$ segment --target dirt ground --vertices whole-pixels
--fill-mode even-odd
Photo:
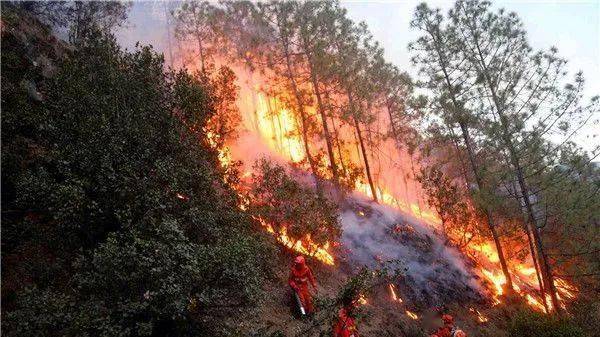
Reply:
[[[230,325],[238,329],[240,336],[284,336],[288,337],[313,336],[331,336],[331,330],[339,307],[321,307],[314,317],[299,319],[293,309],[291,291],[287,285],[288,269],[283,267],[276,271],[274,280],[266,286],[265,296],[257,306],[249,310],[243,310],[238,317],[231,317],[227,319]],[[429,336],[440,323],[432,308],[414,309],[420,306],[406,299],[401,303],[392,300],[386,284],[374,288],[367,298],[367,303],[361,306],[358,322],[358,330],[361,337],[367,336],[382,337],[392,336],[403,337]],[[503,313],[496,308],[489,309],[488,305],[473,303],[446,303],[449,312],[455,317],[457,325],[465,331],[469,337],[478,336],[505,337],[504,327],[495,323],[506,321],[508,313]],[[312,261],[311,266],[318,282],[318,292],[316,302],[323,298],[334,298],[337,292],[344,284],[352,273],[347,265],[327,266]],[[479,311],[489,321],[481,323],[471,309]],[[410,310],[418,315],[418,319],[411,319],[405,311]],[[285,264],[285,257],[283,257],[281,266]]]

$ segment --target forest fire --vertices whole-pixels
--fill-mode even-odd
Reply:
[[[544,300],[539,294],[539,287],[536,278],[536,272],[535,268],[525,263],[515,263],[511,268],[511,275],[513,283],[513,288],[515,292],[524,298],[525,302],[535,309],[544,312],[552,309],[552,305],[548,294]],[[495,306],[501,303],[501,296],[505,295],[506,280],[497,264],[499,260],[498,256],[489,243],[484,243],[474,248],[481,253],[477,257],[480,264],[484,264],[492,266],[496,266],[496,269],[489,269],[482,267],[479,269],[483,277],[492,284],[492,302]],[[566,281],[556,277],[555,282],[558,298],[564,308],[564,299],[572,299],[576,297],[577,288]]]
[[[267,77],[248,70],[238,70],[237,75],[244,79],[237,102],[242,118],[241,132],[252,136],[222,148],[219,153],[219,159],[225,168],[233,159],[242,160],[248,165],[265,155],[293,164],[296,168],[311,172],[322,179],[333,181],[336,175],[346,180],[355,192],[380,204],[391,206],[425,223],[439,231],[442,223],[440,215],[426,204],[422,187],[416,178],[420,169],[419,163],[414,161],[414,154],[399,146],[396,139],[383,137],[363,142],[361,131],[374,137],[383,130],[394,128],[392,115],[384,109],[373,109],[375,122],[367,127],[374,129],[362,130],[357,122],[342,113],[327,118],[320,111],[319,102],[310,99],[298,108],[298,98],[289,86],[275,87]],[[491,302],[495,305],[501,304],[506,293],[507,282],[500,266],[500,260],[493,241],[471,240],[474,236],[473,232],[463,233],[467,243],[460,249],[475,261],[475,272],[488,282]],[[542,296],[537,279],[538,275],[532,261],[509,261],[509,268],[514,290],[530,305],[539,310],[547,311],[550,307],[550,301]],[[290,238],[285,227],[275,230],[276,227],[260,220],[264,228],[275,236],[282,245],[297,252],[311,256],[328,265],[334,265],[335,261],[328,244],[321,246],[314,243],[309,236],[302,238]],[[558,278],[555,283],[561,302],[576,297],[577,288]],[[344,98],[334,94],[328,99],[330,105],[343,104]],[[389,290],[394,301],[402,302],[393,284],[389,284]],[[354,176],[350,173],[354,169],[361,173]],[[365,213],[359,209],[358,215],[365,218]],[[239,207],[247,209],[247,202]],[[246,174],[252,174],[247,166]],[[209,136],[210,143],[216,142]]]
[[[565,25],[528,36],[527,28],[562,11],[582,22],[590,7],[539,6],[522,18],[510,9],[487,0],[454,0],[441,6],[426,3],[350,4],[343,1],[25,1],[2,3],[2,120],[2,226],[2,297],[6,336],[147,335],[334,336],[595,336],[599,295],[600,149],[594,127],[600,123],[597,77],[587,78],[572,65],[588,65],[585,47],[566,58],[543,35],[558,35]],[[587,47],[591,29],[577,26],[570,34]]]
[[[397,198],[384,188],[377,186],[375,187],[377,199],[380,203],[394,207],[432,224],[438,224],[440,221],[439,217],[433,212],[431,210],[425,209],[417,203],[415,202],[407,204],[407,203]],[[355,191],[359,192],[373,199],[373,193],[372,193],[369,185],[359,180],[355,181]]]
[[[256,122],[263,138],[271,150],[282,155],[286,154],[288,159],[294,163],[302,161],[305,157],[305,153],[303,149],[301,140],[298,136],[298,126],[291,112],[283,106],[279,100],[259,92],[256,95],[257,100],[256,105]]]
[[[280,231],[276,233],[272,226],[262,219],[258,217],[255,217],[269,233],[273,234],[280,243],[284,246],[299,253],[310,256],[328,265],[333,265],[335,264],[333,255],[328,252],[329,246],[328,242],[321,247],[313,243],[309,236],[308,236],[303,239],[295,239],[288,236],[286,229],[283,226]],[[211,145],[215,146],[218,153],[218,158],[222,167],[227,169],[231,162],[231,150],[229,146],[216,147],[216,142],[211,137],[207,137]],[[240,203],[238,207],[242,210],[246,210],[250,201],[241,191],[237,191],[240,198]],[[176,197],[183,200],[188,198],[178,193]],[[249,177],[252,173],[246,172],[243,177]]]
[[[257,134],[268,147],[269,151],[292,163],[298,164],[305,169],[310,169],[306,164],[306,152],[302,141],[299,123],[281,101],[262,92],[258,91],[246,94],[255,98],[243,97],[241,101],[254,102],[253,106],[242,108],[245,129]],[[404,182],[406,190],[411,187],[415,197],[405,193],[404,197],[392,192],[383,185],[375,184],[375,198],[370,184],[358,179],[354,181],[354,190],[370,198],[376,199],[379,203],[391,206],[411,215],[435,228],[439,228],[440,220],[438,215],[420,203],[419,188]],[[494,305],[500,304],[505,293],[506,281],[499,266],[499,259],[492,242],[484,242],[472,244],[464,248],[477,262],[479,274],[491,284],[491,300]],[[521,263],[516,263],[512,266],[513,286],[516,292],[522,296],[528,304],[539,310],[545,310],[543,302],[537,294],[535,267]],[[303,254],[309,255],[328,265],[334,265],[334,258],[328,250],[328,245],[321,247],[312,243],[309,237],[302,239],[290,238],[284,228],[277,234],[271,225],[263,223],[263,226],[277,237],[278,241],[288,248]],[[355,138],[348,129],[344,129],[343,125],[339,125],[338,137],[349,146],[340,152],[340,160],[348,165],[360,166],[360,159],[362,155]],[[562,298],[574,298],[574,288],[561,279],[557,284]],[[398,296],[394,284],[389,284],[389,290],[393,301],[403,302]],[[382,181],[386,178],[384,168],[380,167]],[[365,217],[364,211],[360,210],[358,214]],[[223,157],[230,161],[229,153]],[[311,115],[318,121],[319,115]],[[320,146],[316,140],[313,146]],[[353,153],[354,148],[357,152]]]
[[[279,242],[285,246],[299,253],[313,257],[325,264],[330,265],[335,265],[334,257],[328,251],[329,247],[329,243],[327,243],[321,247],[313,243],[309,237],[297,240],[289,237],[284,226],[279,233],[276,233],[272,226],[265,223],[261,218],[261,222],[268,232],[274,234]]]

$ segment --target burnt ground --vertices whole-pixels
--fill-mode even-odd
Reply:
[[[443,307],[454,316],[458,325],[470,336],[506,336],[504,324],[510,316],[510,312],[501,307],[492,307],[480,287],[477,278],[470,272],[468,264],[456,251],[446,247],[434,231],[429,227],[415,219],[385,206],[375,205],[361,199],[352,199],[342,212],[341,217],[344,233],[341,240],[343,245],[335,252],[336,266],[326,266],[317,261],[310,262],[319,286],[318,302],[326,298],[333,299],[346,281],[362,267],[377,269],[389,261],[399,261],[402,275],[385,281],[373,288],[361,310],[358,325],[360,336],[397,336],[401,337],[428,336],[439,323],[434,311],[436,307]],[[230,326],[237,328],[241,336],[329,336],[339,307],[322,305],[312,319],[299,319],[295,314],[287,281],[289,264],[293,257],[293,253],[281,248],[279,267],[272,282],[265,286],[267,295],[254,307],[242,310],[238,317],[224,317]],[[396,287],[398,296],[402,298],[402,303],[392,300],[389,285],[391,281]],[[488,322],[479,322],[475,309],[487,318]],[[407,309],[417,314],[419,319],[412,319],[406,314]]]
[[[283,266],[286,259],[292,260],[292,254],[284,252],[281,259],[282,266],[273,282],[266,285],[265,297],[254,307],[240,309],[238,317],[222,317],[231,326],[237,328],[240,336],[284,336],[288,337],[311,336],[331,336],[331,329],[338,307],[321,307],[312,319],[299,319],[294,312],[290,293],[287,283],[287,267]],[[367,336],[382,337],[392,336],[405,337],[428,336],[439,324],[432,307],[425,307],[408,299],[401,303],[392,301],[386,283],[373,289],[367,298],[367,303],[361,307],[358,322],[358,329],[361,337]],[[445,304],[447,311],[455,317],[458,326],[466,332],[469,337],[474,336],[507,337],[505,323],[510,315],[509,311],[504,312],[501,308],[490,308],[488,304],[473,302],[450,301]],[[345,270],[349,265],[327,266],[312,261],[311,265],[317,279],[319,291],[317,298],[333,298],[349,277]],[[479,322],[474,313],[470,312],[470,308],[476,309],[490,320],[484,323]],[[407,317],[406,310],[411,310],[420,317],[416,320]]]

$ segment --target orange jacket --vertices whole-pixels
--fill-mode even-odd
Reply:
[[[333,334],[334,337],[359,337],[356,327],[354,319],[348,315],[348,312],[346,308],[341,308],[338,314],[338,321],[334,327]]]
[[[308,283],[310,282],[311,285],[316,288],[316,282],[312,272],[308,266],[304,265],[303,264],[302,268],[297,268],[296,266],[292,266],[288,281],[289,285],[295,290],[297,291],[301,289],[308,289]]]
[[[431,336],[434,337],[451,337],[451,331],[452,331],[451,327],[445,326],[440,328]]]

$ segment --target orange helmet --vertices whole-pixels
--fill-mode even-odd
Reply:
[[[464,331],[459,329],[458,331],[457,329],[454,335],[456,337],[467,337],[465,332]]]
[[[443,320],[444,324],[452,324],[453,322],[453,317],[451,315],[445,314],[442,317],[442,322]]]
[[[295,258],[294,263],[299,265],[303,265],[305,264],[305,260],[303,256],[300,255]]]

